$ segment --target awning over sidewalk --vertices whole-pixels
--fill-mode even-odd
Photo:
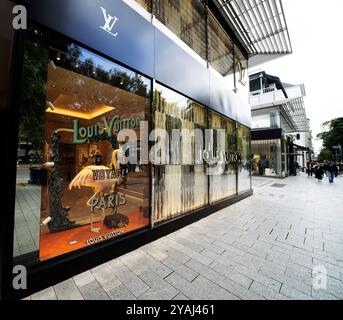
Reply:
[[[298,145],[293,143],[293,147],[298,150],[305,151],[309,152],[310,150],[310,148]]]
[[[242,40],[250,56],[261,55],[273,55],[288,54],[292,53],[292,48],[284,12],[281,0],[214,0],[214,2],[238,37]]]

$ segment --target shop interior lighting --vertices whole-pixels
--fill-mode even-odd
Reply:
[[[48,107],[51,111],[54,111],[56,109],[52,102],[48,101],[46,103]]]
[[[96,111],[87,112],[71,110],[66,108],[62,106],[54,106],[54,110],[48,104],[49,108],[45,111],[48,113],[59,114],[59,115],[68,116],[76,118],[79,118],[87,120],[91,120],[109,112],[115,110],[115,108],[106,105],[102,105],[97,108]],[[53,106],[52,102],[51,105]]]

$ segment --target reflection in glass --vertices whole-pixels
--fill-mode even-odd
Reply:
[[[278,112],[276,111],[272,111],[270,112],[255,112],[252,116],[252,129],[274,129],[279,128],[281,127],[280,120],[280,116]]]
[[[138,161],[134,164],[123,161],[125,155],[140,147],[140,125],[142,121],[148,120],[150,107],[150,80],[98,56],[74,44],[66,43],[57,49],[43,41],[44,30],[31,30],[25,47],[23,107],[21,108],[18,158],[15,237],[16,256],[36,252],[35,259],[45,260],[110,239],[149,225],[150,170],[148,165],[141,165],[138,151]],[[125,149],[123,143],[116,138],[121,129],[131,129],[136,138],[131,142],[132,148]]]
[[[149,12],[151,12],[152,8],[152,0],[134,0],[136,1],[145,9]]]
[[[250,135],[250,129],[242,125],[238,124],[237,127],[237,150],[239,157],[238,166],[237,171],[238,169],[238,192],[240,193],[251,189],[251,158]]]
[[[208,38],[209,54],[209,61],[212,67],[217,71],[223,76],[228,76],[229,74],[233,74],[234,69],[233,42],[224,31],[220,25],[214,17],[210,13],[208,19],[209,21],[208,26],[209,34]]]
[[[236,146],[235,133],[235,122],[213,112],[209,112],[209,119],[210,127],[213,131],[213,140],[212,138],[210,149],[213,156],[218,158],[209,168],[210,190],[210,202],[212,203],[226,198],[236,194],[236,167],[235,150]]]
[[[178,0],[176,1],[156,0],[154,4],[154,12],[157,18],[164,24],[192,49],[204,59],[206,59],[206,10],[205,6],[201,0]]]
[[[158,84],[155,91],[155,128],[166,130],[168,136],[164,142],[170,146],[170,151],[164,160],[165,165],[154,165],[153,172],[153,218],[156,222],[160,222],[201,207],[208,203],[208,182],[204,162],[202,156],[203,146],[195,144],[195,137],[190,134],[194,130],[203,134],[206,127],[207,118],[205,108],[182,96]],[[186,134],[173,139],[173,130],[185,130]]]

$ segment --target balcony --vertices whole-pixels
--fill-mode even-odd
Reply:
[[[250,92],[250,96],[249,101],[252,111],[277,107],[281,109],[291,125],[290,128],[291,128],[290,132],[308,132],[310,129],[310,124],[306,114],[303,97],[307,96],[306,95],[304,84],[298,85],[283,84],[285,88],[288,98],[286,98],[284,92],[276,87],[275,85],[270,86],[261,90],[254,91]]]
[[[264,88],[261,90],[250,92],[250,95],[249,102],[252,108],[253,109],[258,106],[259,107],[272,104],[276,102],[284,100],[285,98],[284,94],[282,90],[278,90],[275,86],[270,86],[272,87]]]

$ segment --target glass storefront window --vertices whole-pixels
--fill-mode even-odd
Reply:
[[[223,116],[159,84],[155,86],[153,110],[151,115],[151,80],[141,75],[92,52],[56,33],[32,24],[28,30],[25,46],[18,144],[15,216],[14,255],[19,260],[24,257],[29,262],[44,261],[121,236],[150,225],[151,219],[155,223],[160,223],[209,205],[250,189],[250,130]],[[152,166],[141,159],[142,140],[142,122],[146,123],[152,116],[154,122],[151,128],[163,130],[167,136],[156,142],[170,146],[167,153],[160,153],[160,163],[152,162]],[[136,162],[127,162],[126,158],[136,153]],[[229,73],[234,69],[230,61],[226,61]],[[227,58],[231,59],[233,47],[226,47],[229,51]],[[205,135],[211,130],[210,139]]]
[[[223,30],[220,25],[214,17],[210,14],[208,18],[209,20],[208,24],[209,34],[208,40],[209,44],[209,61],[212,67],[217,71],[223,76],[227,76],[233,73],[234,70],[233,43],[232,41]]]
[[[282,163],[281,150],[281,142],[279,138],[274,140],[264,140],[252,141],[253,166],[253,174],[263,176],[282,176],[282,172],[284,171],[284,163]]]
[[[97,55],[56,35],[49,36],[48,31],[31,26],[25,46],[22,104],[20,112],[20,123],[16,196],[15,257],[34,252],[35,258],[42,261],[116,237],[150,225],[149,199],[150,195],[150,170],[148,165],[141,165],[138,152],[136,164],[125,161],[125,156],[139,149],[141,122],[149,120],[151,81],[141,75],[131,71]],[[131,147],[127,147],[125,138],[130,129],[131,135]],[[121,133],[124,139],[118,138]]]
[[[137,2],[145,9],[149,12],[153,11],[152,10],[152,0],[134,0]]]
[[[284,132],[294,132],[295,129],[294,128],[293,124],[290,123],[286,116],[284,116],[281,112],[279,116],[280,118],[280,127],[283,131]]]
[[[205,60],[206,58],[206,10],[204,4],[199,0],[156,0],[154,4],[155,8],[155,14],[158,19],[170,29],[184,42]]]
[[[286,177],[290,174],[289,171],[289,149],[286,136],[282,135],[281,142],[281,152],[282,170],[281,175],[282,177]]]
[[[251,189],[251,149],[250,144],[251,138],[250,129],[242,125],[238,124],[237,127],[237,151],[239,159],[238,160],[238,192],[240,193]]]
[[[214,112],[209,112],[209,126],[212,131],[210,145],[209,150],[211,150],[211,157],[216,160],[209,164],[208,172],[210,181],[210,202],[213,203],[236,194],[236,151],[235,122]]]
[[[163,144],[167,149],[167,153],[163,158],[163,163],[153,165],[153,190],[152,194],[153,200],[153,218],[155,222],[161,222],[204,206],[208,204],[208,181],[206,173],[206,167],[202,157],[203,149],[203,140],[204,132],[207,127],[207,113],[205,108],[200,105],[173,91],[157,84],[155,89],[154,106],[154,115],[155,129],[158,129],[167,134],[163,138]],[[200,140],[195,138],[200,136]]]
[[[14,30],[10,19],[13,6],[13,2],[7,1],[1,1],[0,6],[0,110],[3,110],[7,104],[9,88],[9,78],[11,63],[12,48],[13,44]]]
[[[252,113],[252,129],[266,129],[268,128],[273,129],[280,128],[281,126],[279,113],[277,111],[263,112],[256,112],[258,111]]]

